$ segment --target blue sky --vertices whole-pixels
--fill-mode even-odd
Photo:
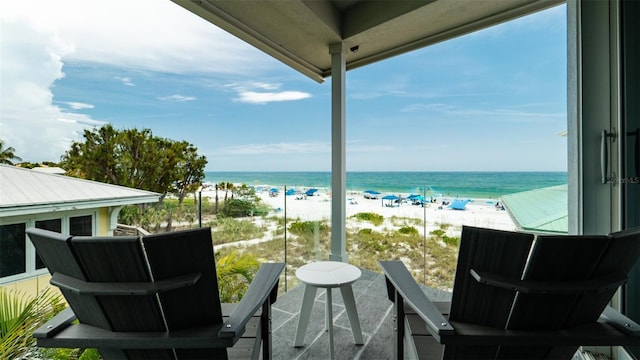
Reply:
[[[2,25],[0,137],[26,161],[57,161],[73,140],[82,140],[82,130],[110,122],[115,128],[150,128],[154,135],[192,143],[208,160],[207,171],[330,171],[330,78],[321,85],[168,1],[151,0],[92,2],[79,0],[35,1],[3,1],[0,5]],[[566,8],[561,6],[348,72],[347,77],[347,171],[567,171],[567,140],[559,134],[566,129]]]

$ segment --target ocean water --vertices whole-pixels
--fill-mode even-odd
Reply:
[[[354,191],[375,190],[383,194],[406,194],[413,193],[422,194],[425,188],[428,196],[442,196],[464,198],[497,199],[501,196],[518,192],[558,185],[567,184],[567,172],[562,172],[346,172],[347,191]],[[246,184],[250,186],[266,185],[279,186],[327,189],[331,190],[331,172],[205,172],[205,182],[213,183],[230,182],[236,184]]]

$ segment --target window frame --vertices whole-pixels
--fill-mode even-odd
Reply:
[[[17,224],[25,224],[25,229],[35,227],[37,221],[61,220],[61,234],[69,234],[70,228],[70,218],[89,216],[91,219],[91,235],[96,235],[97,231],[98,209],[92,210],[82,210],[60,213],[53,212],[49,213],[36,214],[7,218],[0,217],[0,225],[5,226]],[[49,273],[46,267],[39,269],[36,268],[36,250],[35,248],[25,233],[25,272],[2,277],[0,277],[0,286],[2,286],[40,276],[45,275]]]

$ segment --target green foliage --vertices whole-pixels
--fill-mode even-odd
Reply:
[[[445,231],[441,229],[435,229],[430,232],[430,236],[431,235],[438,237],[441,237],[445,235]]]
[[[419,232],[415,227],[411,226],[404,226],[399,229],[398,228],[398,233],[408,235],[418,235],[419,233]]]
[[[367,221],[371,223],[376,226],[377,226],[381,225],[384,221],[384,217],[381,215],[374,213],[366,212],[362,212],[354,215],[352,217],[362,221]]]
[[[64,308],[61,297],[48,289],[42,292],[37,297],[31,297],[18,291],[0,288],[0,359],[13,359],[25,357],[35,344],[35,340],[32,336],[32,332],[58,312]]]
[[[259,203],[255,205],[255,207],[253,213],[254,216],[266,216],[271,210],[271,209],[268,205],[261,203]]]
[[[264,236],[265,230],[259,227],[249,220],[240,220],[232,218],[228,218],[220,217],[222,218],[217,218],[209,223],[212,228],[213,234],[212,234],[214,245],[245,240],[260,238]]]
[[[393,215],[395,216],[391,216],[390,221],[392,225],[401,227],[404,226],[408,226],[413,225],[418,226],[423,224],[423,219],[404,217],[400,217]]]
[[[81,357],[80,355],[79,360],[97,360],[101,359],[101,358],[100,354],[97,349],[86,349],[86,350],[82,352]]]
[[[12,147],[5,147],[5,143],[4,141],[0,139],[0,164],[14,165],[13,160],[22,161],[22,159],[15,154],[16,150]]]
[[[445,243],[446,244],[457,247],[459,244],[460,238],[458,237],[450,237],[446,235],[446,230],[445,232],[446,227],[443,228],[442,224],[440,228],[441,229],[436,229],[430,232],[430,234],[434,236],[439,240]]]
[[[140,130],[130,129],[120,131],[107,124],[100,128],[84,131],[84,142],[73,142],[70,149],[62,157],[61,166],[66,169],[69,175],[96,181],[151,191],[165,195],[169,193],[176,193],[181,201],[187,192],[196,190],[204,176],[205,158],[197,155],[197,149],[186,141],[178,142],[153,136],[151,130],[147,129]]]
[[[456,247],[460,246],[459,245],[460,238],[458,237],[454,237],[444,236],[442,239],[443,242],[449,245]]]
[[[254,203],[248,200],[245,200],[232,198],[225,201],[222,206],[220,210],[220,216],[233,217],[244,217],[253,215],[253,211],[255,207]]]
[[[314,234],[320,232],[326,232],[329,227],[325,222],[313,221],[297,221],[289,224],[289,232],[296,235],[305,235]]]
[[[232,252],[216,260],[216,265],[220,298],[222,302],[239,302],[247,291],[248,287],[259,268],[259,264],[256,258],[252,255],[245,253],[239,256],[236,252]]]

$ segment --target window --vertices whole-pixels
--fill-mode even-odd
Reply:
[[[42,260],[28,240],[25,232],[28,227],[34,227],[65,234],[69,234],[79,236],[89,236],[94,234],[94,215],[79,215],[77,216],[62,216],[58,218],[35,219],[31,218],[21,219],[12,223],[3,223],[0,227],[0,283],[5,282],[12,282],[30,276],[38,275],[44,273],[46,268]]]
[[[92,217],[89,215],[87,216],[71,217],[69,220],[69,234],[76,236],[90,236],[93,234],[92,227]]]
[[[35,227],[41,229],[62,233],[62,219],[53,219],[51,220],[41,220],[35,222]],[[36,269],[41,269],[46,268],[40,257],[36,252]]]
[[[0,277],[4,277],[18,274],[26,272],[26,236],[25,232],[26,228],[26,223],[17,223],[19,224],[4,225],[0,225]]]

